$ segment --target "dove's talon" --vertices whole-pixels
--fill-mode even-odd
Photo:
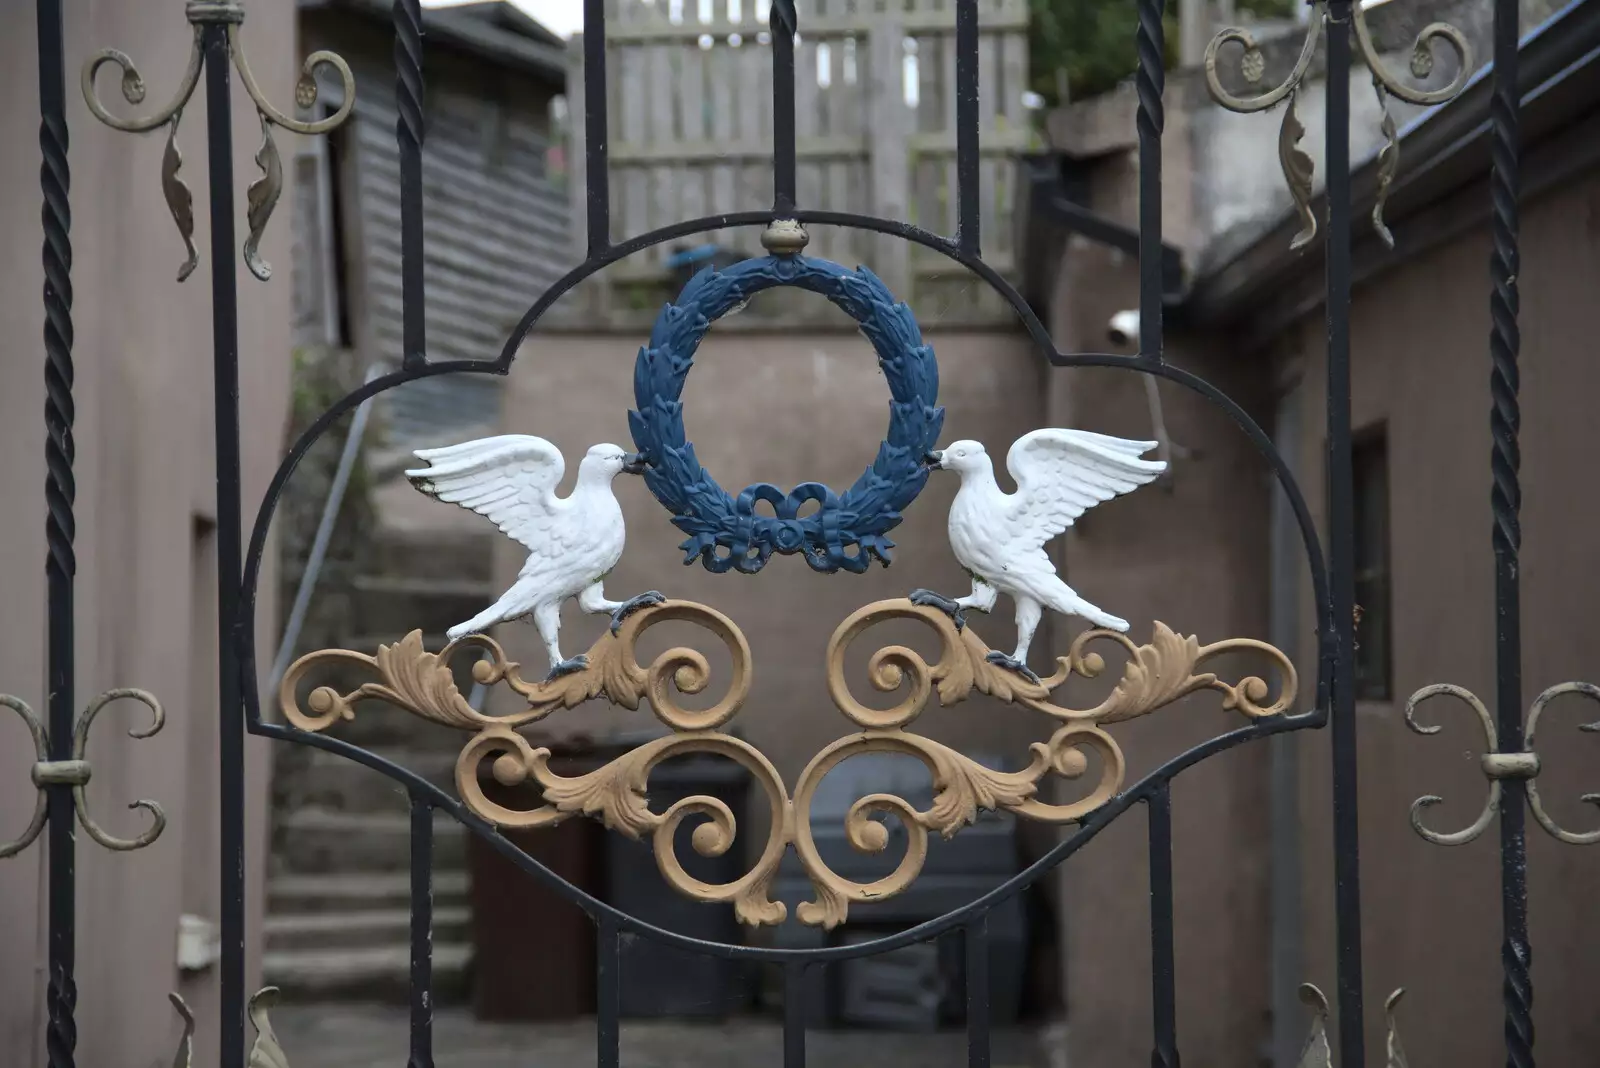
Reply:
[[[986,661],[1017,673],[1033,683],[1042,685],[1042,679],[1024,663],[1011,656],[998,651],[991,651],[985,657]]]
[[[589,661],[586,654],[580,654],[573,657],[559,662],[552,666],[549,673],[544,681],[548,683],[561,677],[581,671],[588,667]]]
[[[951,617],[958,631],[964,629],[966,622],[966,609],[956,601],[925,588],[918,588],[911,592],[908,599],[915,605],[936,608]]]
[[[663,603],[667,598],[661,592],[652,590],[633,597],[619,606],[611,615],[610,633],[614,636],[618,633],[623,622],[629,615],[641,609]]]

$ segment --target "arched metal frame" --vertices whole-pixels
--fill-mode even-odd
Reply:
[[[780,963],[786,977],[785,1068],[798,1068],[805,1057],[798,982],[810,965],[875,955],[963,929],[968,949],[968,1028],[970,1063],[988,1065],[988,990],[977,970],[986,966],[986,914],[1054,869],[1135,804],[1148,805],[1152,893],[1155,1064],[1177,1065],[1170,811],[1170,783],[1182,771],[1218,752],[1277,733],[1327,724],[1341,634],[1348,638],[1349,623],[1340,626],[1318,535],[1298,482],[1266,431],[1220,388],[1163,358],[1160,205],[1160,157],[1162,54],[1161,0],[1139,0],[1140,303],[1142,348],[1138,355],[1061,352],[1036,314],[1009,282],[981,258],[979,242],[977,92],[978,21],[976,0],[957,3],[957,120],[958,234],[951,239],[900,221],[804,208],[794,201],[793,0],[775,0],[771,10],[774,73],[774,206],[769,210],[732,213],[683,221],[614,243],[609,240],[603,0],[586,0],[584,37],[586,113],[588,257],[535,299],[494,360],[429,363],[421,314],[421,184],[402,186],[403,268],[407,276],[404,357],[399,370],[366,383],[330,406],[293,444],[265,492],[246,551],[234,631],[246,722],[251,734],[320,748],[366,765],[404,785],[411,799],[413,857],[413,1068],[431,1065],[428,872],[435,810],[449,814],[519,867],[585,911],[597,924],[601,981],[599,1033],[601,1068],[618,1064],[617,942],[623,932],[704,956]],[[457,798],[397,764],[348,742],[262,719],[255,654],[255,601],[271,523],[282,492],[309,448],[362,401],[403,384],[442,374],[508,374],[521,347],[553,304],[580,283],[629,255],[677,238],[737,227],[766,227],[776,219],[858,228],[922,245],[959,263],[999,293],[1051,367],[1105,367],[1164,378],[1222,409],[1266,460],[1290,505],[1302,539],[1316,611],[1318,643],[1314,706],[1303,714],[1259,720],[1177,755],[1092,813],[1071,836],[1001,885],[956,910],[907,930],[861,943],[797,950],[703,941],[642,922],[572,885],[507,840]],[[402,174],[420,152],[421,129],[408,124],[407,94],[421,92],[420,52],[406,46],[416,0],[400,0],[395,4]],[[1348,405],[1348,384],[1330,390],[1338,404]]]
[[[586,911],[597,924],[600,981],[599,1060],[603,1068],[618,1065],[618,947],[625,932],[698,954],[782,964],[791,992],[809,965],[881,953],[962,929],[967,942],[969,1064],[989,1065],[986,914],[1063,862],[1136,803],[1149,807],[1154,1065],[1177,1066],[1170,789],[1180,772],[1223,750],[1273,734],[1332,724],[1339,1031],[1345,1068],[1363,1068],[1363,1028],[1353,666],[1354,614],[1349,332],[1351,207],[1348,123],[1352,23],[1361,52],[1373,61],[1371,39],[1355,0],[1317,0],[1302,61],[1276,96],[1292,99],[1325,18],[1327,23],[1326,204],[1328,559],[1291,470],[1268,436],[1239,405],[1205,379],[1165,361],[1162,346],[1161,147],[1164,77],[1163,0],[1132,0],[1137,10],[1140,300],[1140,354],[1062,353],[1016,290],[981,258],[978,201],[978,3],[956,0],[957,234],[949,239],[899,221],[808,209],[796,202],[794,38],[799,28],[793,0],[772,2],[775,201],[771,208],[690,220],[611,243],[603,0],[584,0],[587,258],[534,301],[495,359],[429,363],[424,305],[421,155],[424,138],[420,0],[393,0],[402,204],[403,346],[400,371],[370,381],[329,407],[293,445],[267,488],[245,547],[240,475],[238,352],[230,71],[236,65],[263,121],[314,134],[340,122],[353,105],[348,67],[326,52],[308,58],[295,99],[304,108],[316,102],[312,66],[328,62],[341,74],[345,93],[335,117],[307,125],[266,103],[243,61],[239,0],[187,0],[197,43],[174,107],[149,119],[119,120],[93,99],[95,68],[115,63],[129,104],[142,101],[145,86],[127,56],[109,51],[91,59],[83,82],[94,115],[118,129],[138,131],[175,121],[203,73],[206,96],[216,422],[222,879],[221,1046],[223,1068],[244,1068],[244,734],[320,747],[377,770],[407,788],[412,808],[412,1068],[431,1068],[431,874],[434,811],[448,813],[506,857]],[[1261,719],[1179,754],[1111,799],[1045,856],[977,900],[909,930],[856,945],[793,951],[701,941],[652,926],[586,894],[529,857],[456,799],[412,772],[358,746],[262,719],[254,648],[256,595],[271,522],[284,488],[311,445],[360,402],[399,385],[440,374],[508,374],[517,351],[557,298],[625,256],[682,236],[787,219],[869,230],[925,246],[963,266],[999,293],[1052,367],[1107,367],[1166,379],[1224,410],[1270,465],[1300,529],[1313,594],[1318,635],[1315,704],[1303,714]],[[73,729],[72,341],[63,0],[38,0],[49,452],[47,725],[13,697],[0,702],[22,714],[40,753],[33,774],[45,800],[26,837],[48,828],[50,925],[47,1046],[51,1068],[72,1068],[75,1040],[73,823],[90,770],[81,757],[81,735],[104,702],[127,695],[148,703],[161,725],[154,696],[119,689],[97,699]],[[1544,692],[1523,730],[1519,701],[1517,469],[1517,3],[1496,0],[1492,133],[1494,482],[1499,730],[1489,730],[1485,769],[1501,797],[1507,1052],[1520,1065],[1532,1065],[1531,990],[1527,970],[1524,800],[1550,832],[1568,842],[1600,839],[1553,830],[1532,786],[1534,724],[1545,703],[1562,693],[1600,694],[1588,684],[1560,684]],[[193,215],[171,140],[163,190],[187,243]],[[278,193],[266,162],[251,192],[249,254]],[[806,1057],[799,996],[786,998],[784,1065],[798,1068]],[[1450,92],[1409,90],[1384,71],[1374,71],[1381,90],[1409,99],[1443,99]],[[1213,76],[1217,47],[1230,41],[1246,47],[1246,79],[1261,58],[1245,35],[1225,30],[1206,59]],[[1416,56],[1435,38],[1455,46],[1460,35],[1436,25],[1423,28]],[[114,848],[138,848],[160,833],[159,821],[134,841],[91,835]],[[1292,186],[1300,174],[1294,136],[1282,156]],[[1271,102],[1258,96],[1236,110],[1255,110]]]

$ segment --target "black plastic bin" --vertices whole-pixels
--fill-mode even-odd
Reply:
[[[750,969],[742,962],[684,952],[646,938],[624,936],[620,954],[620,1005],[622,1016],[720,1018],[743,1010],[750,1003]],[[713,905],[688,898],[668,885],[657,866],[651,844],[613,833],[606,836],[606,900],[627,914],[676,933],[710,941],[739,943],[742,934],[730,904]],[[720,857],[704,857],[695,851],[689,838],[701,821],[692,817],[679,827],[675,845],[677,857],[690,876],[719,885],[737,880],[747,868],[743,847],[749,833],[744,811],[751,784],[747,771],[734,763],[710,757],[689,757],[660,765],[650,775],[648,792],[651,811],[662,812],[682,798],[704,794],[721,800],[734,814],[741,833],[731,848]]]

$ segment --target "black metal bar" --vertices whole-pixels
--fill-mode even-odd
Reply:
[[[1349,144],[1349,97],[1351,0],[1332,0],[1328,16],[1326,126],[1328,233],[1326,248],[1327,320],[1327,489],[1333,640],[1332,749],[1338,1025],[1343,1068],[1364,1068],[1358,815],[1357,736],[1354,695],[1354,550],[1349,347],[1351,206]]]
[[[977,0],[956,0],[956,163],[958,192],[957,241],[964,251],[975,256],[980,254],[981,223],[979,197],[979,129],[978,108],[980,92],[978,62],[979,34]]]
[[[75,419],[71,277],[69,140],[65,109],[64,23],[61,0],[37,0],[43,248],[47,462],[47,711],[50,760],[72,759],[74,707],[74,657],[75,497],[73,424]],[[75,1061],[75,817],[71,785],[48,785],[48,907],[47,1055],[50,1068],[71,1068]]]
[[[1511,753],[1523,751],[1519,565],[1520,536],[1519,357],[1519,181],[1520,175],[1519,6],[1515,0],[1495,0],[1490,142],[1491,160],[1491,399],[1493,549],[1495,565],[1496,675],[1496,714],[1499,752]],[[1532,1017],[1531,948],[1528,933],[1525,779],[1501,780],[1500,822],[1504,1031],[1507,1068],[1533,1068],[1534,1025]]]
[[[1154,1041],[1151,1058],[1152,1068],[1179,1068],[1176,1035],[1174,917],[1170,783],[1163,783],[1148,796],[1149,869],[1152,953],[1152,993]]]
[[[411,892],[409,993],[410,997],[410,1054],[407,1068],[433,1068],[432,1037],[433,1009],[432,979],[433,875],[433,808],[425,797],[413,792],[410,796],[410,846]]]
[[[399,157],[402,263],[402,286],[403,366],[412,367],[426,363],[426,316],[425,305],[422,152],[425,135],[422,38],[423,32],[420,0],[394,0],[393,11],[397,119],[396,129]]]
[[[1164,287],[1162,235],[1161,138],[1164,127],[1164,0],[1138,0],[1136,93],[1138,98],[1137,127],[1139,167],[1138,194],[1140,286],[1139,302],[1140,324],[1139,352],[1144,359],[1161,360],[1163,348],[1162,320]]]
[[[620,1068],[620,990],[619,929],[614,919],[608,916],[602,916],[597,919],[597,1068]]]
[[[607,122],[608,118],[604,0],[584,0],[584,118],[586,162],[587,248],[590,258],[602,254],[610,247],[610,208]]]
[[[240,470],[237,293],[230,85],[230,54],[226,24],[216,21],[202,27],[205,68],[212,292],[218,593],[218,621],[221,883],[220,920],[221,1068],[242,1068],[245,1051],[245,987],[244,722],[238,652],[242,516]]]
[[[987,911],[966,926],[964,951],[966,1022],[968,1046],[968,1068],[989,1068],[991,1061],[991,1036],[988,917]]]
[[[783,1068],[804,1068],[806,1056],[805,1026],[806,1014],[805,963],[791,960],[784,969],[783,1036]]]
[[[769,17],[773,62],[773,94],[774,214],[781,216],[793,211],[797,204],[794,40],[798,30],[797,14],[794,0],[772,0]]]

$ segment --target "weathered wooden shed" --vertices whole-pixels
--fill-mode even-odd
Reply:
[[[496,356],[512,324],[564,269],[569,253],[565,184],[560,173],[562,136],[551,127],[566,83],[565,42],[507,2],[487,0],[424,12],[424,61],[427,79],[423,157],[427,351],[434,361]],[[401,352],[400,204],[392,5],[385,0],[299,0],[301,49],[333,49],[350,61],[358,85],[355,115],[330,138],[305,138],[300,157],[295,209],[295,344],[354,349],[365,363],[400,360]],[[498,383],[475,375],[427,379],[387,395],[386,435],[405,446],[464,427],[492,424],[498,417]],[[337,79],[322,87],[323,108],[339,106]]]
[[[556,117],[566,78],[565,43],[506,2],[491,1],[424,10],[425,137],[422,155],[427,352],[432,360],[492,359],[526,308],[566,269],[570,246]],[[356,77],[357,98],[353,116],[328,138],[304,138],[294,160],[293,342],[303,352],[342,352],[355,367],[396,366],[402,356],[400,184],[392,6],[387,0],[299,0],[300,50],[331,49],[347,59]],[[272,863],[268,878],[264,968],[268,980],[307,995],[404,993],[407,973],[406,878],[408,842],[404,797],[375,775],[293,747],[275,753]],[[456,510],[435,508],[395,475],[412,448],[485,432],[499,421],[501,379],[480,374],[427,378],[381,395],[365,440],[375,484],[376,532],[359,546],[353,577],[323,581],[310,604],[343,645],[360,649],[395,638],[384,629],[401,617],[432,631],[474,610],[489,593],[489,532],[456,524]],[[455,826],[440,829],[435,851],[435,991],[445,997],[460,989],[470,955],[463,836]],[[406,717],[374,717],[381,733],[365,741],[424,775],[448,782],[449,764],[425,723]],[[339,84],[322,84],[322,108],[339,107]],[[285,560],[289,576],[298,576],[303,559]]]

